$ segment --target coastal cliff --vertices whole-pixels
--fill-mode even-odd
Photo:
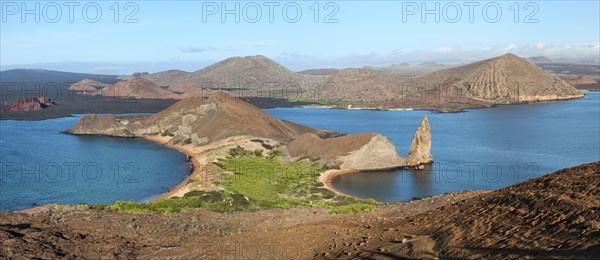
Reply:
[[[291,157],[308,157],[319,158],[321,163],[329,165],[342,170],[350,169],[355,170],[367,170],[390,169],[404,167],[415,167],[434,162],[430,153],[431,143],[430,127],[426,115],[422,121],[415,134],[407,157],[403,158],[397,154],[395,146],[383,135],[372,133],[353,134],[330,138],[321,138],[315,134],[306,134],[297,138],[287,146]]]
[[[291,157],[305,157],[318,158],[322,164],[328,165],[334,168],[345,169],[355,169],[360,170],[377,169],[394,168],[403,164],[403,160],[398,155],[393,144],[385,137],[379,134],[371,133],[360,133],[331,138],[322,138],[315,134],[306,134],[299,137],[288,144],[288,149]]]

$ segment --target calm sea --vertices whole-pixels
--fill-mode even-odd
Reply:
[[[112,203],[117,200],[144,201],[168,191],[186,178],[190,167],[184,154],[157,144],[137,139],[112,138],[97,136],[73,136],[60,133],[77,124],[78,116],[38,121],[0,121],[0,210],[18,210],[51,203],[75,204],[82,202],[91,204],[104,203]]]
[[[429,117],[432,139],[432,153],[435,163],[427,170],[402,170],[387,172],[373,172],[345,175],[335,179],[334,186],[343,192],[365,198],[372,198],[383,201],[401,201],[431,196],[459,190],[488,190],[502,188],[518,182],[537,177],[568,167],[600,160],[600,92],[587,92],[585,97],[580,99],[557,102],[501,106],[485,109],[471,109],[461,113],[440,113],[428,111],[375,111],[359,110],[279,108],[266,110],[276,117],[321,129],[329,129],[348,133],[373,132],[382,134],[395,144],[398,153],[402,156],[406,155],[414,134],[424,115]]]

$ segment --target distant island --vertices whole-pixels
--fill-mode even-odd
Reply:
[[[100,95],[114,96],[117,88],[130,86],[131,98],[149,98],[180,99],[192,95],[200,95],[204,89],[220,89],[229,90],[239,96],[270,96],[287,98],[293,101],[306,101],[343,108],[348,107],[370,109],[400,109],[404,108],[446,111],[454,111],[474,107],[484,107],[494,105],[578,98],[584,96],[581,92],[563,80],[546,72],[530,61],[511,54],[465,65],[447,68],[440,64],[441,68],[419,76],[403,76],[393,73],[393,68],[401,68],[406,66],[387,68],[380,70],[375,68],[345,69],[340,70],[330,69],[307,70],[296,73],[263,56],[233,57],[191,73],[173,70],[150,74],[143,74],[121,78],[127,81],[99,90]],[[137,77],[147,80],[143,85],[130,82]],[[434,66],[429,63],[420,66]],[[157,86],[166,86],[162,90]]]
[[[154,73],[136,73],[124,76],[97,75],[35,70],[12,70],[1,73],[3,82],[8,81],[10,86],[3,90],[7,100],[14,98],[19,99],[18,84],[19,79],[24,83],[36,78],[42,81],[70,82],[64,90],[58,89],[58,97],[52,99],[59,105],[42,111],[19,113],[0,112],[0,119],[37,119],[59,117],[75,113],[110,113],[157,112],[178,101],[193,96],[206,96],[220,89],[262,108],[315,105],[323,107],[384,110],[397,109],[417,109],[454,112],[469,108],[479,108],[505,104],[513,104],[579,98],[584,95],[579,89],[596,89],[598,84],[591,84],[588,78],[583,85],[580,79],[574,81],[564,74],[563,68],[591,67],[573,71],[592,72],[594,66],[544,62],[537,64],[512,54],[506,55],[465,65],[415,65],[403,64],[380,68],[372,67],[337,69],[317,69],[294,72],[262,55],[229,58],[193,72],[170,70]],[[9,102],[4,102],[0,107],[7,106]]]

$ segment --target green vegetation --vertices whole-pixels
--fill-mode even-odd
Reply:
[[[139,203],[124,201],[118,201],[110,205],[99,204],[94,208],[122,211],[133,213],[150,213],[154,212],[171,213],[201,208],[206,208],[213,211],[220,212],[230,212],[244,210],[251,210],[250,203],[244,196],[223,191],[193,191],[188,193],[181,198],[161,199],[153,202],[145,203]]]
[[[192,139],[190,138],[186,138],[188,139],[185,139],[183,143],[184,145],[188,145],[192,143]]]
[[[253,152],[249,150],[247,150],[238,145],[238,146],[229,150],[228,153],[229,157],[234,158],[240,157],[251,156],[253,155]]]
[[[201,184],[203,183],[201,179],[189,179],[187,183],[190,184]]]
[[[264,143],[264,141],[260,139],[252,139],[249,141],[253,142],[262,143],[260,144]]]
[[[281,156],[281,152],[278,150],[270,150],[268,153],[268,154],[267,158],[269,159],[273,159],[278,157]]]
[[[262,147],[268,150],[271,150],[275,148],[275,147],[267,143],[264,142],[266,141],[259,139],[253,139],[249,141],[253,142],[260,143]]]
[[[266,158],[262,156],[262,150],[249,151],[239,146],[229,150],[229,158],[219,160],[216,165],[232,174],[222,174],[219,184],[225,190],[219,191],[191,191],[181,198],[164,199],[148,203],[139,203],[119,201],[111,205],[98,205],[97,208],[138,213],[158,212],[169,213],[201,208],[205,208],[213,211],[224,212],[256,210],[272,208],[288,208],[300,206],[311,207],[326,207],[330,214],[344,214],[374,211],[378,203],[372,199],[364,200],[336,194],[325,188],[318,178],[324,168],[310,160],[299,160],[293,163],[287,163],[278,154],[279,150],[271,150]],[[187,183],[201,183],[201,180],[191,180]]]
[[[128,137],[133,137],[135,136],[130,130],[126,129],[123,130],[125,136]]]
[[[274,147],[272,145],[264,143],[260,144],[262,145],[262,147],[268,150],[272,150]]]
[[[174,134],[170,132],[167,130],[165,131],[160,135],[164,137],[167,136],[173,137],[174,135]]]

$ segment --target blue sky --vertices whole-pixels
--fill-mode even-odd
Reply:
[[[514,1],[479,2],[391,1],[308,1],[282,2],[216,1],[211,2],[175,1],[161,1],[123,2],[116,6],[114,1],[97,1],[87,7],[87,16],[82,15],[85,2],[73,7],[72,17],[68,5],[62,2],[24,1],[2,1],[0,65],[2,70],[23,67],[98,73],[131,73],[137,71],[154,72],[167,69],[179,69],[194,71],[212,63],[232,56],[265,55],[294,70],[324,67],[341,67],[382,66],[407,62],[415,64],[430,61],[449,63],[467,62],[496,56],[509,52],[524,56],[544,55],[553,58],[599,59],[600,53],[600,1],[520,1],[517,6]],[[222,7],[234,10],[237,3],[240,8],[222,21]],[[434,10],[437,2],[440,7],[422,21],[423,7]],[[129,23],[124,23],[126,16],[136,10]],[[315,3],[318,3],[319,17],[315,23]],[[323,20],[336,9],[337,11],[327,23]],[[270,4],[273,9],[273,23],[269,21]],[[30,9],[33,14],[23,14],[23,7]],[[96,17],[95,8],[101,9],[102,15]],[[303,13],[296,18],[296,7]],[[282,13],[287,2],[287,17]],[[240,15],[239,24],[235,20],[235,14]],[[263,16],[255,16],[258,8]],[[40,15],[39,23],[35,21],[35,15]],[[440,22],[435,22],[435,15],[439,15]],[[496,9],[501,10],[501,16],[497,16]],[[119,14],[115,15],[114,9],[120,9]],[[62,16],[55,15],[59,9]],[[40,9],[34,10],[37,2]],[[457,16],[457,9],[463,15]]]

